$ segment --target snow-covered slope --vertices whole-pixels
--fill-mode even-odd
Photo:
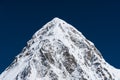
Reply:
[[[73,26],[58,18],[54,18],[53,20],[44,25],[42,29],[38,30],[33,36],[32,39],[27,42],[27,46],[23,48],[22,52],[17,56],[16,57],[12,64],[0,75],[0,80],[120,80],[120,70],[118,70],[113,67],[106,62],[103,58],[101,54],[94,45],[93,43],[88,40],[83,36],[81,32],[77,31]]]

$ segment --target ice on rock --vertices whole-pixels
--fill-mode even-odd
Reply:
[[[55,18],[46,24],[39,30],[33,35],[32,39],[27,42],[27,46],[23,48],[22,52],[16,56],[16,58],[11,65],[6,68],[6,69],[0,76],[0,80],[120,80],[120,70],[116,69],[107,63],[103,58],[101,54],[97,49],[93,43],[85,38],[82,34],[82,33],[77,30],[71,25],[64,21],[56,17],[57,18]]]

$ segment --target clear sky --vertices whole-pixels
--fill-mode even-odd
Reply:
[[[120,1],[112,0],[113,1],[109,0],[108,1],[104,0],[77,0],[40,0],[36,1],[36,0],[31,1],[14,0],[16,1],[10,0],[0,0],[0,73],[13,61],[16,55],[20,53],[22,49],[26,44],[27,41],[31,38],[33,34],[45,24],[49,21],[55,17],[58,17],[66,21],[71,24],[84,34],[85,37],[93,42],[98,49],[99,49],[106,61],[112,65],[117,68],[120,68]]]

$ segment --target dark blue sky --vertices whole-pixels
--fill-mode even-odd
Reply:
[[[74,26],[85,35],[88,39],[92,41],[100,51],[107,62],[117,68],[120,68],[120,18],[120,1],[110,0],[109,1],[103,0],[105,1],[97,0],[92,1],[90,0],[63,0],[44,0],[34,1],[36,0],[30,1],[21,1],[15,0],[17,1],[8,0],[10,1],[4,0],[0,0],[0,73],[13,61],[15,56],[20,53],[22,49],[26,44],[26,43],[32,36],[35,32],[54,17],[58,17],[66,21]]]

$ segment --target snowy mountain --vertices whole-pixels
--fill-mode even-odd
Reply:
[[[81,32],[77,31],[73,26],[58,18],[54,18],[53,20],[49,22],[45,25],[33,35],[32,39],[27,42],[27,46],[23,48],[22,52],[18,55],[12,63],[0,76],[0,80],[120,80],[120,70],[116,69],[107,63],[103,58],[101,54],[97,49],[93,43],[88,40],[83,36]]]

